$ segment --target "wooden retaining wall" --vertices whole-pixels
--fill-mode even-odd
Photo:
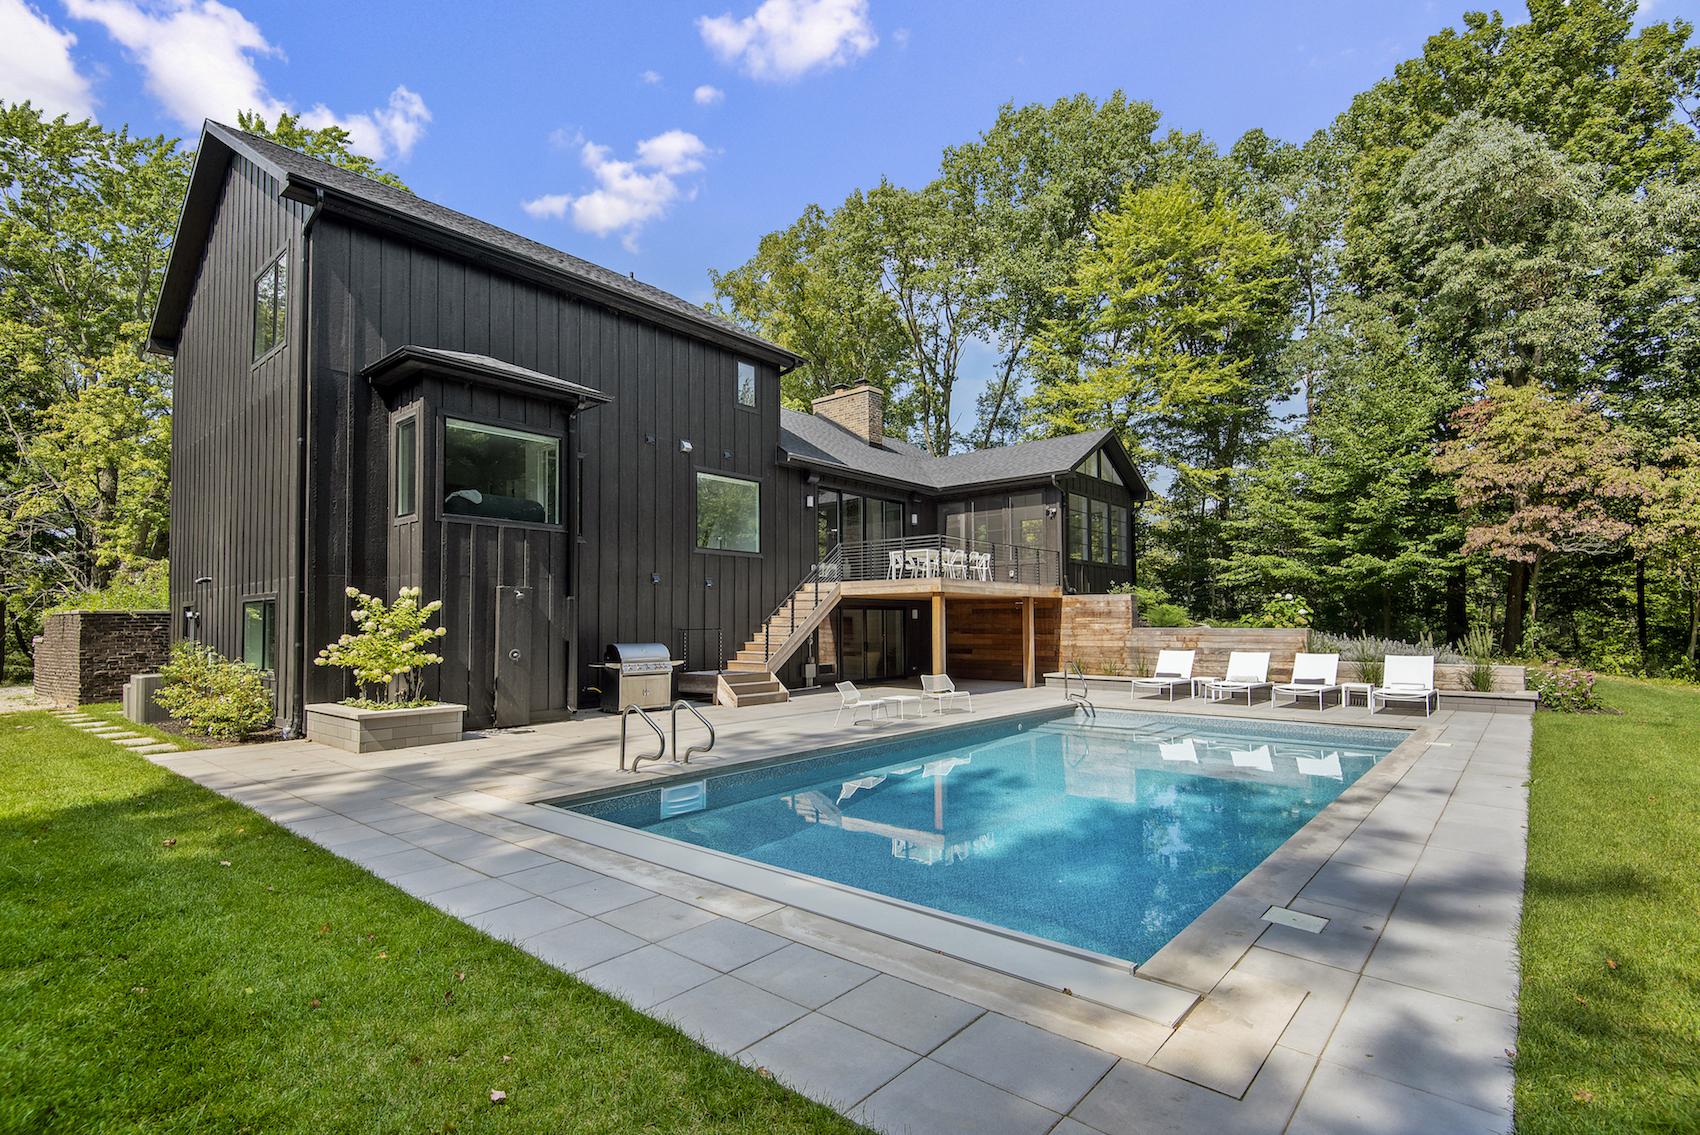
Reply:
[[[1232,651],[1266,651],[1270,653],[1270,681],[1285,681],[1291,679],[1293,655],[1306,650],[1309,632],[1305,629],[1249,628],[1158,628],[1140,627],[1132,632],[1134,668],[1140,674],[1148,674],[1161,649],[1196,650],[1193,675],[1224,677],[1228,658]]]
[[[1108,673],[1131,675],[1135,660],[1133,635],[1138,621],[1134,595],[1072,595],[1063,597],[1060,604],[1059,662],[1075,660],[1086,673]]]

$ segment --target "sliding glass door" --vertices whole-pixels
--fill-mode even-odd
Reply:
[[[839,641],[841,669],[844,679],[852,682],[901,678],[908,673],[907,631],[911,621],[905,608],[895,608],[847,606],[840,612]]]

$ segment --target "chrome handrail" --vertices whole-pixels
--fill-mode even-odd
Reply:
[[[1089,695],[1089,688],[1084,674],[1078,663],[1071,659],[1064,663],[1063,682],[1065,700],[1076,702],[1091,715],[1095,717],[1095,709]],[[1077,694],[1071,690],[1071,676],[1079,679],[1081,688]]]
[[[626,771],[627,727],[630,715],[635,712],[654,732],[658,741],[658,748],[655,754],[647,757],[641,754],[634,757],[629,771],[636,772],[643,759],[658,760],[665,756],[667,744],[665,735],[657,723],[640,707],[634,703],[629,703],[621,713],[620,762],[620,771]]]
[[[711,751],[716,741],[716,731],[707,718],[684,698],[675,701],[671,708],[671,723],[672,743],[675,761],[688,764],[692,753]],[[677,713],[682,708],[687,709],[709,732],[708,744],[704,746],[691,746],[680,752],[677,729],[678,722]]]

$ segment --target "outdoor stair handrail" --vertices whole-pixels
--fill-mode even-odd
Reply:
[[[717,738],[715,728],[699,710],[685,699],[681,698],[675,701],[671,708],[671,726],[674,761],[688,764],[692,754],[712,751]],[[704,745],[693,745],[680,752],[678,736],[678,712],[682,708],[692,714],[708,730],[708,743]]]
[[[634,703],[629,703],[621,713],[621,726],[619,763],[620,771],[626,771],[627,727],[631,713],[635,712],[651,729],[657,737],[658,747],[654,754],[647,756],[639,754],[634,757],[629,771],[636,773],[642,760],[659,760],[666,754],[667,740],[660,727],[646,711]]]
[[[814,600],[814,609],[818,610],[821,602],[821,591],[823,580],[827,583],[829,600],[836,591],[842,577],[843,545],[834,547],[822,561],[816,564],[792,592],[774,608],[763,622],[763,662],[770,667],[776,652],[773,640],[773,624],[788,605],[793,605],[798,595],[810,590]],[[788,647],[797,636],[795,610],[793,606],[792,626],[778,644],[778,653],[789,655]]]

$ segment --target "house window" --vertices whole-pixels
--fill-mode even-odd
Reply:
[[[1112,461],[1108,459],[1102,450],[1096,450],[1075,467],[1075,472],[1087,477],[1124,487],[1124,483],[1114,467]]]
[[[1088,507],[1086,498],[1079,494],[1070,494],[1069,499],[1068,530],[1068,553],[1071,560],[1080,561],[1087,559],[1087,541]]]
[[[261,671],[271,672],[276,670],[276,601],[272,599],[249,600],[243,603],[242,656],[245,664]]]
[[[255,279],[253,313],[253,357],[256,362],[283,345],[285,338],[285,323],[287,311],[287,276],[286,253],[281,253]]]
[[[553,437],[450,418],[445,422],[443,448],[444,516],[466,516],[499,520],[551,524],[559,523],[559,440]]]
[[[1114,566],[1127,566],[1130,560],[1128,539],[1129,529],[1129,513],[1126,509],[1112,508],[1109,515],[1110,533],[1109,541],[1110,561]]]
[[[697,548],[707,550],[723,550],[760,553],[760,483],[755,481],[699,471],[696,476]]]
[[[395,513],[398,518],[414,516],[416,511],[417,459],[417,418],[409,417],[397,423],[395,431],[394,461],[395,491]]]
[[[1111,510],[1106,501],[1092,500],[1090,504],[1090,559],[1096,563],[1108,563],[1109,514]]]
[[[757,404],[757,373],[754,364],[740,360],[736,365],[736,397],[739,405],[748,408],[755,408]]]

